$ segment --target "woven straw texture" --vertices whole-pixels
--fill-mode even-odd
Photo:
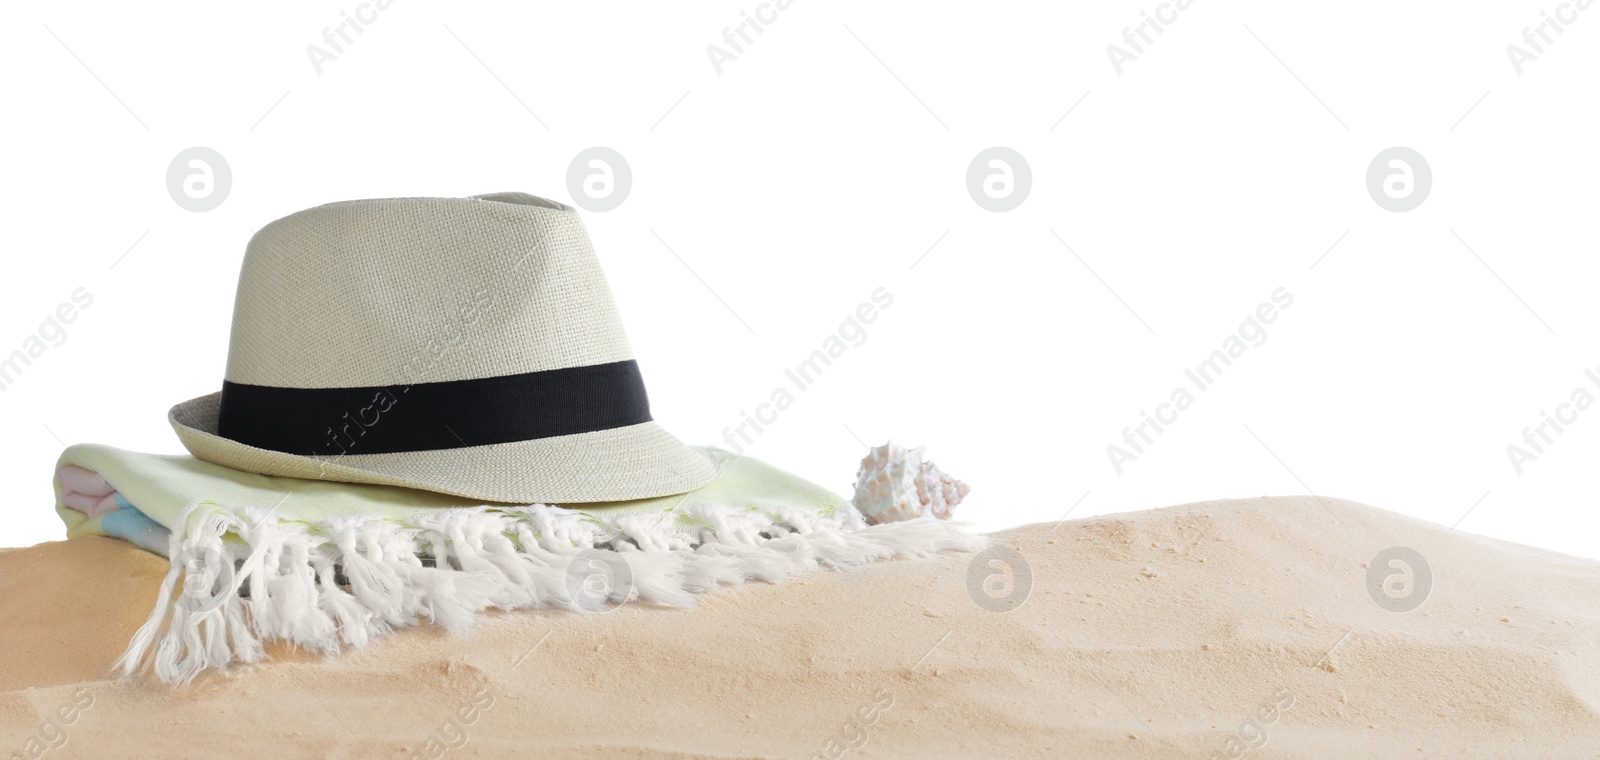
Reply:
[[[523,194],[499,194],[488,197],[392,199],[340,202],[302,211],[266,225],[249,242],[239,283],[226,376],[231,382],[280,387],[362,387],[489,377],[627,360],[634,358],[583,223],[571,208]]]
[[[573,208],[519,192],[466,198],[381,199],[336,203],[299,212],[265,226],[249,243],[239,283],[226,377],[236,383],[298,388],[369,387],[482,378],[627,360],[633,356],[588,236]],[[493,502],[569,504],[649,498],[688,492],[709,483],[718,473],[717,465],[652,422],[597,432],[458,449],[314,458],[256,448],[217,435],[218,393],[175,405],[168,417],[183,444],[198,458],[250,472],[311,479],[404,486]]]

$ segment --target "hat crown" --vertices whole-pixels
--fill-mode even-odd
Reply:
[[[632,353],[590,240],[574,208],[520,192],[466,198],[397,198],[333,203],[292,214],[263,227],[249,242],[240,278],[225,378],[232,383],[290,388],[369,387],[476,379],[632,360]]]

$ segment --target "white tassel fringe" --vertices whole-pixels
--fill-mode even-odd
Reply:
[[[822,515],[795,509],[768,510],[697,507],[678,513],[629,514],[605,522],[586,513],[544,505],[440,510],[404,523],[380,518],[342,517],[315,524],[275,518],[256,508],[234,509],[203,501],[187,509],[168,547],[172,564],[152,612],[115,666],[127,677],[148,666],[163,683],[187,683],[206,669],[262,660],[265,641],[280,640],[327,655],[420,622],[432,622],[453,630],[465,628],[485,609],[592,609],[571,597],[568,572],[575,560],[623,561],[631,582],[608,590],[611,604],[635,600],[676,607],[691,606],[693,595],[751,580],[771,582],[820,567],[841,568],[944,551],[980,551],[987,540],[962,526],[926,518],[867,527],[853,511]],[[181,578],[184,593],[173,599]]]

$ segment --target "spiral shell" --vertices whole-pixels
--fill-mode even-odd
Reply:
[[[943,472],[931,461],[923,458],[924,446],[907,449],[891,442],[870,451],[863,459],[858,470],[852,502],[870,525],[908,520],[924,516],[945,520],[950,518],[954,509],[970,492],[969,485]]]

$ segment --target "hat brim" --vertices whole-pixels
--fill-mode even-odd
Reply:
[[[175,405],[168,418],[183,445],[197,458],[228,467],[262,474],[328,481],[399,486],[488,501],[515,504],[564,504],[624,501],[688,493],[716,479],[721,467],[712,459],[684,444],[654,422],[601,431],[518,442],[428,451],[312,457],[258,448],[218,435],[219,392]]]

